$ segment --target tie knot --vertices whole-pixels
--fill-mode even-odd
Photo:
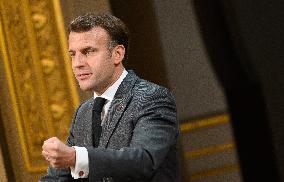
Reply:
[[[96,97],[94,100],[93,110],[99,113],[103,112],[102,111],[102,109],[106,101],[106,99],[101,97]]]

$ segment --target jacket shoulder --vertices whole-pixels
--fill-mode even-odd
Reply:
[[[76,115],[88,110],[91,108],[92,108],[93,100],[93,98],[91,98],[83,102],[78,106],[76,110],[75,115],[76,117]]]
[[[175,100],[173,95],[168,88],[165,87],[151,82],[143,79],[138,78],[134,86],[132,91],[134,99],[149,101],[151,101],[159,99],[167,100],[173,103],[175,103]]]

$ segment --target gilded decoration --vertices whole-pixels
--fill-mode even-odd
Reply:
[[[19,133],[19,138],[27,170],[31,172],[38,172],[46,170],[47,164],[41,155],[41,148],[43,141],[52,136],[56,136],[63,140],[66,140],[71,119],[75,108],[79,102],[70,66],[70,61],[67,55],[66,40],[60,6],[60,1],[54,0],[0,0],[0,29],[1,57],[4,62],[5,70],[5,76],[7,79],[11,103],[14,109],[13,113],[15,117]]]

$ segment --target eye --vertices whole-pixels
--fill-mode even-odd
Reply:
[[[95,49],[93,48],[86,48],[83,52],[84,55],[87,56],[88,56],[95,52]]]
[[[76,57],[75,56],[75,52],[73,51],[69,51],[69,56],[72,58]]]

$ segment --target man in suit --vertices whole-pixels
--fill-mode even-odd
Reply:
[[[111,15],[103,14],[98,15],[86,14],[75,19],[70,23],[69,46],[69,52],[72,59],[72,69],[81,89],[94,92],[94,97],[81,104],[76,111],[71,125],[70,132],[66,145],[57,138],[53,137],[45,141],[42,147],[42,154],[50,164],[47,175],[41,178],[41,181],[105,181],[158,182],[172,182],[179,181],[178,157],[176,145],[179,132],[174,99],[167,89],[139,78],[133,71],[126,71],[122,62],[127,58],[128,48],[128,33],[127,28],[121,20]],[[100,99],[101,106],[97,106]],[[99,116],[94,112],[98,110]]]

